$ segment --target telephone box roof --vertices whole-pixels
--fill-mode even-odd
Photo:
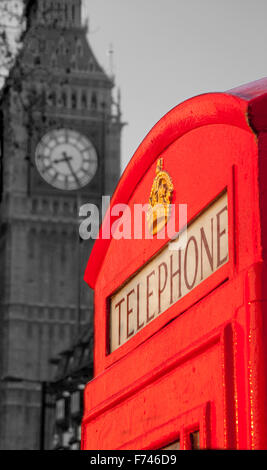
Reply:
[[[263,127],[267,129],[267,118],[264,112],[257,112],[263,108],[263,103],[266,110],[267,92],[267,77],[253,82],[249,83],[225,92],[208,93],[189,99],[173,108],[155,125],[142,142],[131,159],[120,180],[111,201],[110,211],[115,204],[127,204],[136,187],[152,164],[166,148],[183,135],[194,129],[204,126],[215,124],[228,124],[252,132]],[[84,279],[90,287],[95,288],[96,282],[107,252],[111,239],[103,239],[101,235],[108,223],[112,225],[119,216],[111,216],[109,223],[106,215],[99,233],[99,237],[95,243],[86,268]],[[256,107],[257,113],[253,112]]]

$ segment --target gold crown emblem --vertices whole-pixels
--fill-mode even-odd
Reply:
[[[147,220],[149,231],[154,235],[162,229],[167,223],[169,219],[171,211],[171,204],[173,192],[173,186],[171,178],[167,172],[163,170],[163,160],[164,159],[160,158],[157,163],[156,172],[156,176],[153,182],[151,190],[149,201],[149,207],[147,213]]]

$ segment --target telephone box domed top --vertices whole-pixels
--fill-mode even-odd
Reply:
[[[119,182],[110,204],[110,212],[115,204],[127,204],[137,186],[153,163],[158,159],[162,152],[178,139],[190,132],[200,127],[219,124],[232,126],[242,129],[251,133],[258,132],[262,129],[267,129],[266,105],[267,101],[267,77],[224,92],[208,93],[189,99],[170,110],[152,129],[144,139],[130,161]],[[95,288],[96,282],[112,239],[103,239],[101,235],[107,228],[107,224],[112,225],[119,216],[111,216],[109,220],[105,217],[97,239],[95,243],[86,269],[84,278],[91,288]]]

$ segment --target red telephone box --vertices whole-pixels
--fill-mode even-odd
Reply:
[[[86,269],[85,280],[95,291],[95,376],[85,389],[85,408],[82,426],[82,449],[190,449],[199,448],[230,449],[267,449],[267,389],[266,385],[267,283],[266,269],[267,221],[267,78],[228,92],[207,94],[190,99],[174,108],[158,122],[140,145],[119,182]],[[135,206],[148,204],[138,220],[142,227],[133,227]],[[187,228],[175,239],[174,234],[180,230],[181,208],[187,211]],[[160,205],[162,212],[155,218],[155,208]],[[167,234],[166,227],[174,220],[174,224]],[[115,236],[108,237],[113,226]]]

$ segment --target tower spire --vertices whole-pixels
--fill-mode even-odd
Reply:
[[[114,44],[110,43],[108,52],[109,58],[109,73],[111,78],[114,79],[114,50],[113,45]]]

